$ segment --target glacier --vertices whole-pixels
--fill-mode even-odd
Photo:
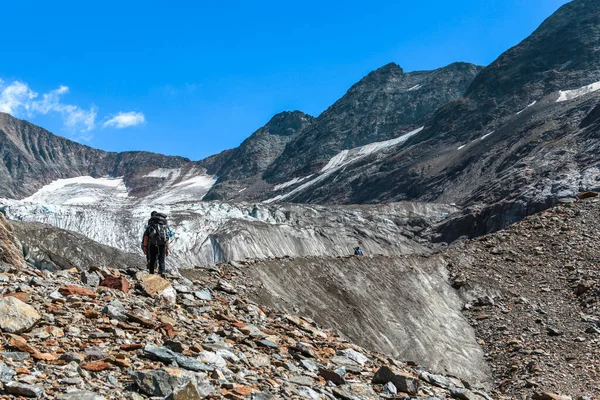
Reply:
[[[190,201],[189,192],[179,192],[170,188],[152,201],[127,195],[126,187],[121,178],[102,178],[80,177],[50,183],[28,198],[22,200],[0,199],[0,205],[10,219],[45,223],[82,234],[96,241],[130,253],[142,255],[140,245],[145,224],[154,209],[169,214],[169,223],[175,233],[171,245],[172,253],[167,262],[167,269],[174,270],[249,258],[262,259],[290,256],[341,256],[350,254],[355,245],[361,245],[368,254],[399,255],[427,251],[427,240],[417,238],[418,232],[458,211],[455,207],[442,204],[427,204],[410,202],[379,205],[328,206],[321,205],[228,203],[199,201]],[[206,179],[183,180],[182,187],[206,189]],[[166,199],[162,204],[155,200]]]

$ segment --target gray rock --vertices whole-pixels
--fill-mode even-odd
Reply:
[[[208,289],[203,289],[205,290],[195,291],[193,293],[198,299],[206,301],[212,301],[212,295]]]
[[[4,363],[0,363],[0,382],[4,383],[5,384],[11,381],[16,374],[16,373],[17,372],[10,368],[5,364]]]
[[[181,367],[193,371],[211,371],[214,369],[199,360],[176,353],[165,347],[161,347],[153,345],[146,345],[143,350],[145,356],[152,359],[161,361],[168,364],[175,362]]]
[[[76,362],[77,364],[81,363],[84,359],[83,356],[77,353],[72,352],[68,352],[63,354],[59,357],[59,360],[63,360],[69,362]]]
[[[378,370],[373,378],[373,384],[385,384],[390,382],[394,384],[398,391],[407,393],[413,395],[417,394],[420,386],[419,381],[403,375],[396,374],[389,368],[384,366]]]
[[[424,381],[438,387],[448,389],[455,386],[453,382],[448,378],[441,375],[433,374],[425,371],[420,373],[419,378]]]
[[[273,349],[278,349],[278,348],[277,344],[272,341],[265,339],[264,339],[257,342],[256,343],[260,346]]]
[[[318,366],[313,362],[312,361],[303,359],[304,360],[300,360],[300,362],[301,366],[307,370],[311,371],[316,372],[319,370]]]
[[[392,382],[387,382],[383,387],[382,392],[383,394],[392,395],[397,395],[397,389]]]
[[[255,392],[257,393],[253,393],[251,397],[251,400],[274,400],[275,398],[271,393],[267,392]]]
[[[119,300],[115,300],[106,304],[101,313],[108,315],[107,316],[112,319],[116,319],[123,322],[127,322],[128,318],[126,314],[128,314],[123,304]]]
[[[343,355],[354,361],[362,366],[370,360],[367,357],[360,353],[352,349],[346,349],[341,351],[342,355]]]
[[[224,280],[219,280],[215,289],[218,290],[231,294],[237,294],[238,292],[231,284]]]
[[[100,276],[94,271],[84,271],[82,272],[81,273],[81,281],[86,284],[93,287],[97,287],[100,283]]]
[[[23,384],[14,381],[4,385],[5,390],[10,394],[22,396],[27,397],[40,398],[45,396],[45,392],[43,387],[35,385]]]
[[[369,398],[360,394],[356,393],[345,387],[337,387],[332,389],[335,396],[343,400],[370,400]]]
[[[10,296],[8,297],[0,298],[0,328],[3,332],[18,334],[31,330],[40,320],[41,316],[36,309],[29,305],[14,297]]]
[[[87,358],[88,359],[93,361],[102,360],[108,358],[108,354],[105,353],[102,349],[98,348],[89,347],[84,349],[84,352]]]
[[[24,361],[30,358],[32,356],[28,353],[24,352],[1,352],[0,355],[1,355],[3,359],[8,359],[16,361]]]
[[[289,382],[296,384],[296,385],[312,387],[315,383],[315,380],[312,378],[308,376],[304,375],[297,375],[289,378]]]
[[[84,391],[73,391],[75,392],[70,392],[63,394],[58,397],[59,400],[105,400],[104,396],[92,392]]]
[[[451,392],[452,397],[461,400],[479,400],[477,395],[474,394],[474,393],[467,389],[461,388],[453,388],[452,387]]]
[[[148,396],[165,397],[171,395],[176,389],[185,385],[189,382],[194,382],[199,393],[203,398],[213,393],[214,389],[210,383],[204,381],[205,375],[192,373],[188,371],[173,369],[167,370],[147,370],[133,371],[130,375],[140,391]]]

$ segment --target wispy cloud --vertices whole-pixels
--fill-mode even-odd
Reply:
[[[88,109],[63,102],[63,96],[69,92],[69,87],[60,85],[57,89],[40,95],[25,82],[15,81],[9,84],[0,79],[0,111],[5,112],[17,117],[31,118],[37,115],[57,114],[61,116],[64,125],[70,133],[85,134],[79,138],[87,139],[91,138],[90,132],[99,126],[97,119],[98,113],[97,107],[93,105]],[[119,128],[123,128],[136,125],[145,122],[145,116],[138,112],[121,112],[104,123],[103,127],[112,126]]]
[[[121,112],[116,115],[105,122],[104,121],[103,127],[114,127],[120,129],[134,126],[142,124],[146,122],[144,114],[140,112]]]

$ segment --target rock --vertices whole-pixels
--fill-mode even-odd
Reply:
[[[362,354],[352,349],[346,349],[341,351],[342,354],[352,360],[356,362],[362,366],[370,360]]]
[[[270,357],[266,355],[262,354],[257,354],[252,356],[251,356],[248,361],[252,366],[256,368],[260,368],[268,366],[271,364]]]
[[[100,276],[94,271],[84,271],[82,272],[81,273],[80,278],[83,283],[93,287],[97,287],[100,283]]]
[[[72,352],[68,352],[63,354],[59,357],[59,360],[63,360],[67,362],[75,362],[79,364],[79,363],[83,362],[84,358],[81,354],[76,353]]]
[[[375,384],[385,384],[389,382],[392,382],[398,391],[407,393],[413,395],[417,394],[420,386],[418,381],[414,379],[404,375],[399,374],[395,374],[389,367],[384,366],[378,370],[373,378],[372,382]]]
[[[289,382],[293,383],[297,385],[306,386],[310,387],[314,385],[315,382],[314,379],[308,376],[304,375],[297,375],[289,378]]]
[[[138,272],[135,277],[138,279],[143,290],[148,296],[162,299],[171,304],[176,304],[177,293],[170,283],[166,280],[157,275],[143,272]]]
[[[86,296],[94,298],[96,297],[96,293],[91,289],[83,287],[72,285],[68,285],[62,287],[58,290],[61,295],[66,296]]]
[[[41,319],[41,315],[31,306],[14,297],[7,297],[3,298],[0,298],[0,329],[5,332],[18,334],[24,332],[26,332],[33,328]]]
[[[87,371],[96,372],[98,372],[103,371],[112,367],[112,364],[108,363],[104,361],[93,361],[82,365],[81,368]]]
[[[153,345],[146,345],[143,350],[145,355],[150,358],[161,361],[168,364],[175,362],[181,367],[193,371],[211,371],[215,369],[198,360],[176,353],[165,347],[160,347]]]
[[[2,352],[0,355],[3,359],[7,359],[17,361],[24,361],[30,358],[31,357],[29,353],[23,352]]]
[[[297,388],[298,393],[301,397],[312,400],[320,400],[323,398],[316,391],[308,387],[304,386],[301,386]]]
[[[224,280],[219,280],[215,289],[218,290],[231,294],[237,294],[238,292],[231,284]]]
[[[222,368],[220,369],[227,367],[227,362],[219,355],[215,353],[206,350],[201,352],[198,356],[198,359],[207,364],[217,368]]]
[[[27,397],[40,398],[45,396],[44,388],[36,385],[22,384],[14,381],[4,385],[5,390],[10,394],[22,396]]]
[[[212,301],[212,295],[208,289],[206,289],[199,291],[195,291],[193,292],[194,296],[201,300],[208,301]]]
[[[16,375],[16,371],[15,371],[7,366],[3,363],[0,363],[0,382],[4,383],[5,384],[11,381],[14,376]]]
[[[572,400],[572,398],[567,396],[563,396],[555,394],[548,392],[545,392],[541,393],[536,393],[532,396],[532,400]]]
[[[309,360],[303,360],[305,359],[301,360],[300,361],[301,366],[307,370],[316,372],[317,371],[319,370],[318,366],[313,362]]]
[[[119,300],[114,300],[105,305],[102,311],[102,313],[107,315],[109,318],[114,319],[121,321],[126,322],[128,319],[126,310],[124,306]]]
[[[130,287],[129,283],[124,276],[116,277],[117,276],[108,275],[100,282],[100,286],[106,287],[126,293],[129,291]]]
[[[104,360],[104,359],[108,358],[108,354],[105,353],[102,349],[98,348],[95,348],[89,347],[84,349],[84,352],[87,358],[88,359],[94,361]]]
[[[9,297],[14,297],[20,300],[25,303],[29,303],[30,302],[31,294],[30,292],[16,292],[12,293],[8,293],[0,296],[0,298]]]
[[[563,334],[562,331],[559,330],[553,327],[547,327],[546,329],[549,336],[560,336]]]
[[[591,198],[598,197],[599,193],[595,192],[587,191],[589,192],[581,192],[577,194],[577,198],[581,200]]]
[[[171,395],[174,391],[190,382],[194,383],[197,391],[201,398],[207,397],[213,393],[214,389],[211,384],[203,380],[205,376],[188,371],[170,368],[166,368],[161,370],[144,370],[134,371],[130,374],[134,382],[141,392],[149,396],[164,397]]]
[[[170,400],[199,400],[206,396],[200,395],[195,385],[190,381],[182,387],[174,391],[168,398]]]
[[[265,339],[255,342],[260,346],[273,349],[278,349],[278,348],[277,344],[272,341]]]
[[[73,392],[69,392],[65,394],[59,395],[58,400],[106,400],[104,396],[92,392],[82,391],[75,391]]]
[[[423,371],[419,376],[420,379],[433,385],[441,388],[448,389],[453,386],[455,386],[453,382],[448,378],[444,376],[430,373]]]
[[[346,384],[343,374],[338,373],[338,371],[333,371],[323,368],[319,368],[318,371],[320,376],[322,376],[326,381],[330,381],[336,384],[337,385],[342,385]]]
[[[397,395],[397,390],[393,383],[391,382],[389,382],[385,384],[382,389],[382,393],[388,395]]]
[[[467,389],[461,388],[451,388],[451,393],[452,397],[461,400],[479,400],[477,395],[474,394],[474,393]]]
[[[333,389],[333,394],[337,397],[343,400],[369,400],[369,398],[359,394],[353,392],[347,388],[343,387],[338,388],[338,387],[334,388]]]

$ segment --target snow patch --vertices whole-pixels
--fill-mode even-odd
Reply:
[[[180,169],[159,168],[152,171],[145,175],[145,177],[167,178],[172,178],[176,176],[179,176],[181,172],[181,169]]]
[[[482,140],[483,140],[494,133],[496,131],[492,131],[484,135],[479,139]]]
[[[128,195],[127,189],[122,178],[96,178],[89,176],[75,177],[77,178],[58,179],[43,187],[34,194],[23,200],[27,202],[58,204],[96,204],[105,201],[113,201],[121,199],[126,199]]]
[[[537,103],[537,100],[534,101],[523,109],[521,111],[517,112],[517,115],[519,115],[529,108],[533,106]]]
[[[418,84],[408,89],[407,91],[414,91],[419,89],[423,86],[420,84]]]
[[[459,146],[457,150],[460,150],[464,148],[465,146],[466,148],[466,145],[463,145]]]
[[[281,184],[276,185],[273,187],[273,191],[277,191],[296,184],[306,180],[310,178],[314,175],[312,174],[305,177],[298,177],[294,178],[291,180]]]
[[[421,127],[396,138],[385,141],[375,142],[362,146],[347,150],[342,151],[330,159],[328,163],[320,170],[320,175],[308,181],[286,194],[280,195],[264,201],[262,203],[271,203],[283,200],[325,179],[332,174],[344,168],[348,165],[366,156],[377,152],[383,149],[400,144],[406,141],[411,137],[422,131],[425,127]]]
[[[564,91],[559,91],[559,97],[555,102],[562,102],[572,100],[593,92],[600,90],[600,81],[582,87],[577,89],[570,90]]]

